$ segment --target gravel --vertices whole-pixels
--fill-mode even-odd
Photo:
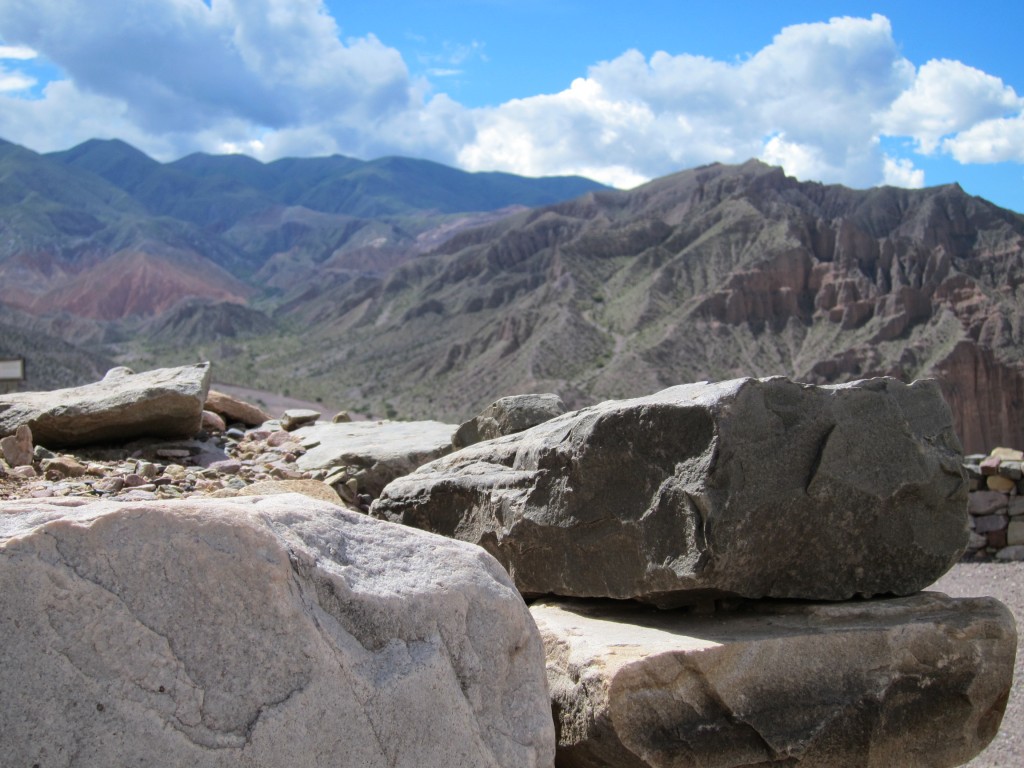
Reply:
[[[957,597],[993,596],[1009,607],[1016,620],[1019,633],[1024,625],[1024,563],[959,563],[929,589]],[[987,749],[967,765],[971,768],[1016,768],[1024,765],[1024,690],[1019,682],[1024,679],[1024,660],[1020,643],[1018,644],[1013,687],[999,733]]]

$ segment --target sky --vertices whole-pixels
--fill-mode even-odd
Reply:
[[[91,138],[120,138],[164,162],[195,152],[244,152],[266,162],[282,157],[340,154],[367,159],[393,154],[425,158],[473,171],[498,170],[533,176],[579,174],[623,188],[697,165],[759,158],[800,179],[864,188],[882,184],[917,187],[959,182],[968,192],[1024,213],[1024,59],[1019,55],[1024,2],[897,2],[622,0],[392,0],[386,3],[333,0],[0,0],[0,137],[41,152],[66,149]]]

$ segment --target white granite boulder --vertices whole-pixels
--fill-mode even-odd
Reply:
[[[1011,687],[1016,641],[1014,618],[1002,604],[991,598],[952,599],[935,592],[910,597],[828,604],[759,601],[729,612],[704,615],[601,601],[551,601],[530,608],[544,638],[552,700],[559,737],[557,764],[577,768],[737,768],[799,765],[820,768],[943,768],[961,765],[979,753],[997,733]]]
[[[78,387],[42,392],[22,392],[0,395],[0,436],[14,434],[19,426],[28,425],[37,444],[50,448],[87,445],[105,442],[125,442],[135,438],[179,438],[195,436],[201,429],[203,408],[210,382],[210,363],[201,363],[195,365],[158,369],[136,374],[125,368],[113,369],[102,381]]]
[[[371,507],[374,516],[480,544],[506,566],[523,594],[642,599],[665,607],[719,595],[837,600],[884,593],[911,594],[930,584],[959,559],[967,541],[967,488],[951,414],[934,380],[907,385],[892,379],[876,379],[820,388],[777,377],[677,386],[647,397],[604,403],[558,417],[520,433],[472,445],[392,482]]]
[[[292,495],[160,502],[21,501],[0,503],[0,677],[3,762],[13,766],[169,765],[262,768],[289,766],[413,767],[552,766],[554,743],[540,638],[524,603],[499,565],[478,548],[383,523],[304,496]]]

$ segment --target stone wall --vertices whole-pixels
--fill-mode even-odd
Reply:
[[[968,506],[971,532],[964,559],[994,559],[1004,561],[1024,561],[1024,475],[1022,471],[1023,451],[1007,448],[996,448],[989,455],[975,454],[966,456],[964,466],[970,480],[970,490]]]

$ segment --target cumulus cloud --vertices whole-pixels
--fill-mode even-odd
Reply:
[[[924,186],[925,175],[923,170],[915,168],[912,161],[906,158],[896,158],[886,155],[884,161],[882,182],[887,185],[910,188],[920,188]]]
[[[942,148],[961,163],[990,163],[1011,161],[1024,163],[1024,114],[1019,114],[1015,117],[986,120],[965,130],[954,136],[943,140]]]
[[[866,186],[881,180],[885,159],[877,147],[878,118],[913,81],[914,67],[899,55],[888,20],[878,14],[869,19],[837,18],[825,23],[796,25],[783,30],[770,45],[738,64],[683,54],[656,53],[648,59],[636,50],[596,65],[564,92],[510,102],[482,115],[476,141],[459,152],[460,162],[471,168],[502,167],[521,172],[581,173],[584,167],[597,169],[596,178],[614,183],[625,167],[637,178],[660,175],[685,166],[714,161],[739,161],[756,156],[782,164],[795,175]]]
[[[426,110],[425,88],[412,80],[400,53],[371,36],[341,41],[339,27],[318,0],[214,0],[208,5],[201,0],[153,0],[144,5],[103,0],[3,0],[0,4],[0,26],[7,41],[39,51],[66,74],[63,91],[44,93],[44,99],[74,100],[85,124],[117,102],[114,111],[137,127],[129,133],[147,136],[142,145],[148,152],[161,143],[185,151],[196,148],[198,136],[219,130],[225,133],[218,142],[246,146],[266,133],[302,131],[313,125],[336,138],[355,138],[349,152],[373,152],[379,143],[375,137],[389,134],[388,122],[407,120],[407,113]],[[54,109],[25,102],[13,105],[26,126],[38,123],[38,115]]]
[[[1009,112],[1018,112],[1024,104],[1012,88],[1004,84],[1000,79],[957,61],[944,60],[931,60],[920,68],[912,85],[896,99],[883,119],[883,127],[886,133],[914,137],[921,152],[932,153],[938,148],[943,137],[963,130],[987,120],[1004,116]]]
[[[911,158],[891,155],[882,148],[882,136],[910,138],[919,154],[945,152],[961,162],[1024,161],[1024,102],[1000,79],[955,61],[935,60],[918,67],[902,56],[886,17],[844,18],[783,28],[767,46],[742,60],[724,61],[681,53],[629,51],[595,64],[563,90],[472,110],[436,90],[426,78],[449,79],[471,58],[486,59],[482,42],[449,46],[423,65],[426,77],[412,75],[401,53],[371,35],[349,39],[319,0],[149,0],[144,4],[110,0],[0,0],[1,59],[0,70],[0,135],[44,151],[65,148],[91,137],[119,137],[164,160],[193,151],[245,152],[266,160],[288,155],[346,154],[361,157],[402,154],[426,157],[473,170],[504,170],[531,175],[582,174],[623,188],[683,168],[714,161],[739,162],[757,156],[800,178],[867,186],[884,183],[921,187],[926,180]],[[28,91],[36,81],[17,64],[37,55],[63,72],[38,93]]]

